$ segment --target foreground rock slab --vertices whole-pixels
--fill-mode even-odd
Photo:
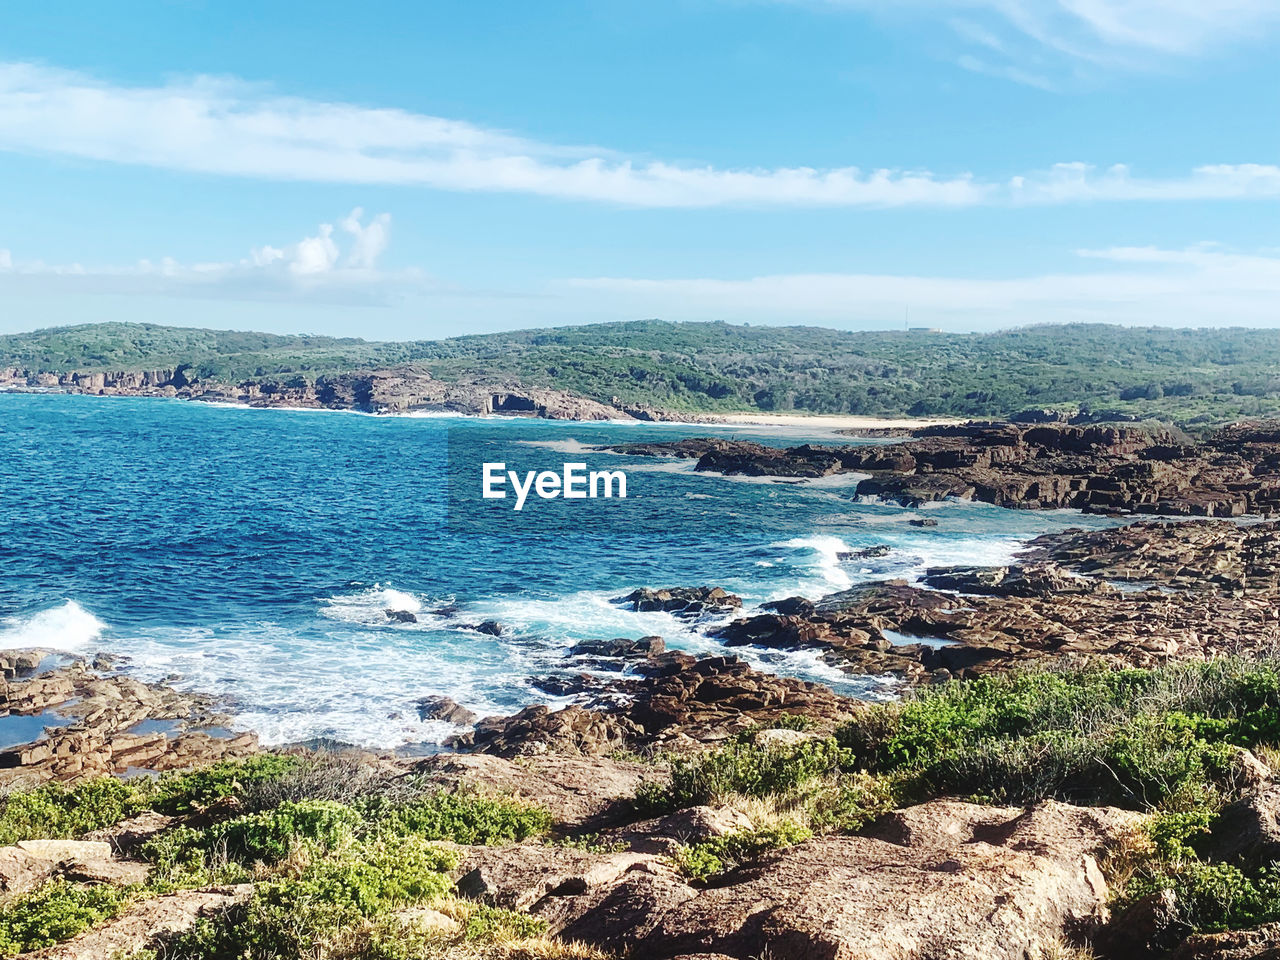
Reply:
[[[1029,811],[938,801],[894,813],[878,837],[825,838],[785,850],[728,877],[723,885],[668,907],[653,930],[636,945],[637,954],[657,959],[708,951],[746,960],[767,950],[773,960],[882,960],[927,957],[939,960],[1019,960],[1039,956],[1063,939],[1085,936],[1106,922],[1108,889],[1095,857],[1132,825],[1132,815],[1118,810],[1077,808],[1049,802]]]

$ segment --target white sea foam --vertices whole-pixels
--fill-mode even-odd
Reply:
[[[378,584],[355,593],[328,598],[324,603],[321,613],[332,619],[361,624],[387,624],[387,611],[417,614],[423,611],[423,599],[413,594]]]
[[[839,554],[850,551],[851,547],[841,538],[831,535],[816,535],[807,537],[795,538],[773,545],[778,548],[810,551],[810,565],[829,588],[846,589],[852,585],[852,581],[847,570],[843,567]]]
[[[46,609],[25,617],[13,617],[0,620],[0,648],[44,647],[67,652],[80,652],[99,639],[107,625],[73,600],[68,600],[58,606]]]
[[[518,440],[514,442],[520,445],[547,449],[566,454],[586,454],[608,452],[599,450],[596,446],[587,444],[572,438],[560,440]]]

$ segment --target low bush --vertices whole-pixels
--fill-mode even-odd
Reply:
[[[406,802],[392,802],[379,797],[370,798],[359,807],[374,830],[400,835],[412,835],[427,840],[446,840],[465,845],[486,845],[520,842],[546,833],[552,826],[552,818],[545,809],[507,798],[468,793],[435,792]]]
[[[115,917],[128,897],[129,890],[108,886],[81,887],[59,880],[52,880],[0,909],[0,956],[7,957],[63,942],[90,927]]]
[[[415,837],[387,838],[361,843],[339,856],[313,861],[294,873],[258,883],[249,901],[214,918],[202,920],[167,943],[163,954],[198,960],[220,960],[227,957],[282,958],[331,955],[332,948],[368,932],[372,919],[443,896],[453,887],[447,875],[457,861],[452,854]]]
[[[765,852],[793,845],[813,837],[810,830],[792,821],[783,821],[767,827],[746,831],[738,831],[705,840],[683,847],[674,857],[677,867],[692,880],[701,881],[757,859]]]
[[[306,761],[296,756],[272,754],[258,754],[245,759],[222,761],[202,769],[163,777],[152,786],[147,802],[153,809],[170,814],[182,814],[206,807],[219,800],[240,795],[249,789],[264,782],[277,780],[305,765]]]
[[[760,744],[748,738],[733,742],[721,748],[690,758],[679,758],[673,761],[670,785],[645,784],[637,795],[637,803],[642,811],[661,812],[709,803],[716,799],[734,794],[755,797],[797,795],[807,784],[836,772],[847,758],[834,738],[805,740],[791,745]]]
[[[70,788],[54,781],[29,791],[11,793],[3,799],[3,808],[0,812],[0,846],[27,839],[63,839],[108,826],[137,812],[143,806],[138,791],[132,786],[113,777],[99,777]]]
[[[970,796],[1000,802],[1032,802],[1050,797],[1078,803],[1110,803],[1152,810],[1185,785],[1224,781],[1240,747],[1252,747],[1274,736],[1280,723],[1280,673],[1273,662],[1226,659],[1145,670],[1072,669],[986,677],[923,689],[902,702],[875,706],[837,731],[837,741],[848,750],[854,767],[902,777],[905,797],[921,800],[940,795]]]

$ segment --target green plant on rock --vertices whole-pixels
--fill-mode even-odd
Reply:
[[[835,772],[847,758],[834,738],[806,740],[792,745],[761,744],[748,740],[732,742],[721,748],[690,758],[679,758],[673,761],[670,785],[644,784],[637,795],[637,804],[641,810],[659,812],[710,803],[716,798],[736,794],[760,798],[774,796],[794,795],[811,782]]]
[[[755,860],[768,851],[791,846],[811,838],[813,834],[809,829],[791,821],[782,821],[773,825],[752,830],[737,831],[691,844],[680,849],[674,857],[678,869],[693,881],[704,881],[713,876]]]
[[[182,814],[206,807],[219,800],[237,796],[251,785],[282,778],[307,763],[302,757],[265,753],[238,760],[221,761],[205,768],[163,777],[152,786],[148,802],[154,809],[171,814]]]
[[[69,788],[56,780],[29,791],[11,793],[4,798],[0,819],[0,846],[27,839],[59,839],[72,837],[113,824],[139,811],[143,807],[138,791],[131,785],[113,777],[99,777]]]
[[[52,880],[0,909],[0,956],[7,957],[63,942],[90,927],[115,917],[129,896],[128,889],[105,886],[82,887],[60,880]]]
[[[249,901],[217,917],[201,921],[166,944],[166,954],[197,960],[220,960],[227,957],[246,957],[263,960],[329,955],[333,945],[346,942],[369,927],[370,922],[398,910],[441,897],[452,888],[448,873],[456,863],[456,856],[417,837],[382,837],[349,848],[340,855],[313,861],[294,873],[258,883]]]

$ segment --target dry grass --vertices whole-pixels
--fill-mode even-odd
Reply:
[[[1064,940],[1059,940],[1042,947],[1037,960],[1096,960],[1096,954],[1087,946],[1076,945]]]

